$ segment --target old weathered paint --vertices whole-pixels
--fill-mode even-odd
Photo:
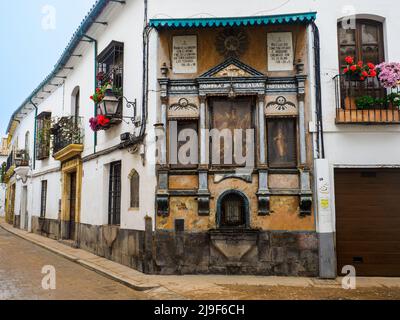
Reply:
[[[275,26],[251,27],[245,29],[249,39],[249,47],[252,50],[248,50],[238,59],[242,62],[265,74],[269,74],[275,76],[281,76],[294,75],[296,71],[286,72],[268,72],[267,45],[267,32],[288,31],[293,32],[293,38],[296,43],[295,49],[295,61],[302,60],[307,69],[307,61],[304,61],[306,56],[306,27],[301,25],[287,25],[285,26]],[[188,79],[195,78],[225,60],[225,58],[218,53],[215,44],[217,34],[223,30],[223,28],[217,28],[213,29],[191,29],[189,33],[198,35],[198,70],[197,74],[177,74],[169,73],[169,77],[175,79]],[[158,60],[160,66],[164,63],[171,66],[170,53],[172,42],[172,37],[187,34],[189,31],[182,30],[159,30],[160,39],[159,56]],[[157,76],[162,77],[161,72]]]
[[[299,177],[298,174],[269,174],[269,188],[274,189],[298,189],[300,185],[299,181]]]
[[[197,175],[171,175],[169,178],[169,188],[173,190],[197,190],[199,186],[199,182],[198,177]]]

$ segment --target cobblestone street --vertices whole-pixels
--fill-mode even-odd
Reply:
[[[85,268],[75,263],[17,237],[0,228],[0,300],[6,300],[16,299],[21,300],[29,299],[38,300],[54,299],[59,300],[70,299],[87,300],[120,299],[129,300],[146,299],[145,293],[136,291]],[[44,276],[41,272],[44,265],[51,265],[55,267],[56,271],[56,290],[43,290],[41,284]]]

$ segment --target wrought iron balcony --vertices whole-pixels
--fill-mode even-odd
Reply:
[[[333,78],[335,85],[336,107],[336,123],[341,124],[393,124],[400,123],[400,93],[398,88],[394,89],[384,89],[376,78],[367,78],[363,81],[352,79],[342,75],[338,75]]]
[[[6,166],[6,173],[10,168],[15,167],[20,167],[29,166],[29,155],[27,151],[25,150],[18,150],[16,151],[12,151],[9,155],[7,159]]]
[[[84,134],[83,125],[82,126],[83,121],[82,117],[67,116],[69,117],[64,117],[52,120],[54,123],[51,129],[51,133],[53,138],[53,156],[67,147],[71,145],[83,145]]]

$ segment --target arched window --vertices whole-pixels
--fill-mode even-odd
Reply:
[[[25,151],[27,156],[29,156],[30,152],[30,133],[28,130],[25,135]]]
[[[139,192],[140,178],[138,173],[136,170],[132,170],[129,176],[130,184],[130,208],[139,208],[140,203],[139,202]]]
[[[243,229],[248,227],[248,210],[249,212],[248,202],[247,198],[239,192],[231,191],[221,196],[218,203],[218,224],[219,228],[241,228]]]
[[[345,57],[350,56],[354,57],[356,61],[370,62],[377,64],[384,60],[384,50],[383,27],[382,23],[378,21],[366,19],[357,19],[355,25],[355,29],[348,25],[341,22],[338,23],[338,32],[339,52],[340,66],[342,71],[345,66]]]
[[[79,117],[80,113],[80,87],[78,86],[76,87],[75,87],[72,93],[71,102],[72,106],[71,107],[71,115],[75,117],[76,120],[76,122]]]

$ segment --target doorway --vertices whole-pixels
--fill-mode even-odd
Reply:
[[[357,276],[400,276],[400,205],[398,199],[400,187],[400,169],[378,169],[350,168],[348,169],[335,169],[336,232],[336,244],[338,268],[339,273],[345,265],[352,265],[356,268]]]
[[[69,174],[70,185],[69,192],[69,226],[68,231],[69,229],[69,235],[68,239],[71,240],[75,240],[75,232],[76,212],[76,180],[77,182],[76,176],[76,172],[73,172]]]
[[[7,209],[7,215],[6,220],[9,224],[13,225],[14,223],[14,219],[15,201],[15,194],[16,188],[15,184],[12,184],[10,188],[9,195],[9,197]]]
[[[23,186],[22,190],[21,205],[21,217],[20,228],[26,230],[28,230],[28,210],[27,206],[28,204],[28,191],[27,186]]]

